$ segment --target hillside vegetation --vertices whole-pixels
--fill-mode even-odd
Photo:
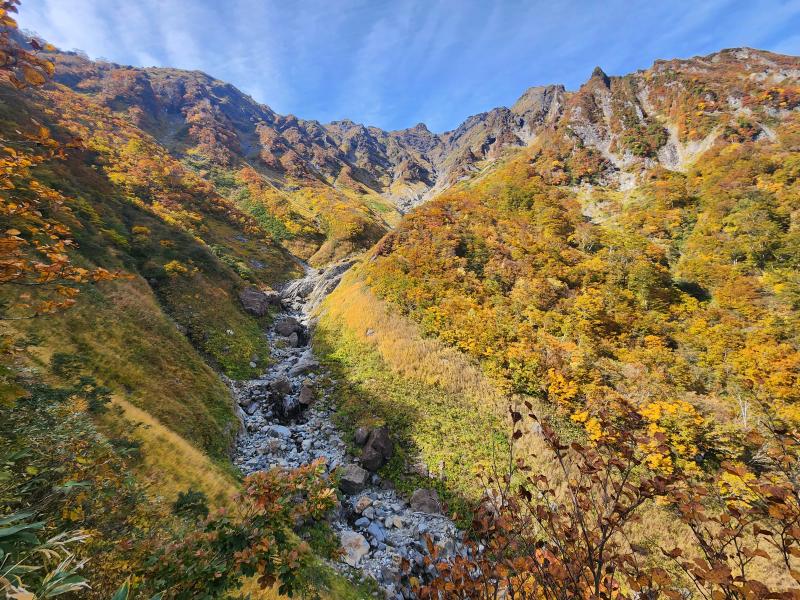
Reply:
[[[727,130],[685,171],[670,171],[656,164],[642,173],[640,185],[626,191],[600,185],[578,188],[554,184],[562,164],[544,157],[554,148],[546,143],[574,124],[569,122],[484,176],[448,192],[408,215],[397,229],[379,243],[364,268],[369,287],[419,322],[423,330],[475,357],[503,389],[543,399],[596,433],[592,410],[621,401],[634,402],[653,423],[674,437],[673,454],[650,459],[666,468],[678,460],[709,466],[726,458],[739,458],[741,426],[765,408],[779,418],[796,422],[800,368],[797,271],[798,243],[798,119],[796,111],[764,118],[773,135],[745,139]],[[762,111],[771,106],[771,95],[764,93]],[[570,157],[578,157],[585,147],[577,144]]]
[[[268,228],[217,192],[214,185],[181,163],[147,133],[99,104],[57,85],[43,86],[53,68],[37,49],[18,41],[8,12],[17,2],[2,3],[2,54],[0,94],[2,253],[0,390],[2,478],[2,562],[0,582],[4,595],[29,598],[69,594],[100,599],[135,589],[137,597],[167,591],[170,597],[216,597],[226,589],[236,590],[248,576],[263,576],[255,596],[274,597],[267,567],[247,565],[202,544],[237,544],[240,551],[261,540],[259,530],[278,536],[271,557],[285,551],[297,563],[291,573],[281,577],[283,591],[315,585],[344,597],[359,593],[318,562],[291,530],[292,515],[278,512],[269,526],[257,512],[248,513],[247,529],[236,511],[265,492],[254,480],[242,498],[242,478],[230,464],[229,453],[240,426],[229,390],[219,375],[242,379],[257,374],[271,358],[263,330],[270,317],[255,318],[243,310],[237,294],[242,288],[272,286],[300,274],[301,268]],[[281,494],[295,498],[305,481],[299,473],[296,480],[285,479]],[[217,508],[231,512],[204,522],[203,517]],[[206,586],[220,570],[227,575],[214,586]],[[327,500],[308,508],[310,519]],[[296,505],[297,519],[307,506]],[[193,557],[187,566],[180,552]]]
[[[539,474],[522,501],[498,480],[484,479],[482,485],[499,486],[505,503],[482,508],[486,521],[475,521],[475,535],[496,540],[491,559],[442,561],[439,580],[421,590],[426,598],[451,591],[460,597],[495,598],[484,587],[499,579],[509,586],[555,598],[619,583],[621,592],[659,593],[664,583],[643,574],[560,580],[557,570],[536,574],[541,556],[507,550],[544,539],[558,545],[560,536],[625,536],[614,559],[591,554],[593,541],[560,548],[546,559],[567,569],[625,563],[631,547],[685,548],[685,557],[704,556],[710,566],[692,568],[668,553],[669,576],[685,591],[694,583],[702,597],[746,598],[764,582],[795,598],[796,583],[775,566],[781,552],[776,545],[754,560],[759,535],[737,537],[748,526],[736,506],[747,506],[755,523],[769,504],[759,487],[773,485],[776,495],[795,507],[794,473],[800,380],[798,151],[799,147],[797,60],[743,49],[687,61],[662,62],[636,75],[609,78],[599,69],[577,93],[567,95],[561,120],[544,129],[530,147],[510,154],[413,211],[365,257],[356,285],[343,285],[328,300],[321,318],[329,355],[358,386],[344,393],[346,410],[366,394],[365,413],[352,412],[357,419],[393,418],[380,409],[387,389],[398,389],[388,414],[407,414],[405,405],[425,404],[400,431],[423,432],[440,411],[477,410],[485,417],[434,442],[439,454],[431,455],[426,437],[407,438],[409,454],[419,453],[432,473],[447,465],[440,483],[452,493],[463,486],[458,463],[467,457],[479,465],[481,450],[497,429],[490,417],[524,402],[554,427],[542,440],[539,425],[513,436],[520,466]],[[401,357],[385,348],[420,334],[399,333],[393,320],[371,318],[376,295],[384,308],[416,321],[419,332],[473,358],[498,391],[483,395],[483,403],[473,408],[464,397],[436,404],[419,391],[417,369],[432,369],[446,382],[460,378],[431,358],[440,351]],[[602,488],[622,466],[628,448],[635,448],[636,485],[646,486],[645,471],[669,481],[692,481],[696,491],[648,505],[645,489],[642,508],[631,508]],[[564,439],[588,444],[600,453],[572,457],[588,479],[564,489],[573,471],[556,469]],[[693,493],[733,512],[712,525],[681,504]],[[571,494],[577,506],[552,504],[563,512],[545,514],[535,499],[550,481],[555,502]],[[794,531],[796,514],[775,508],[778,529]],[[726,561],[736,561],[733,544],[744,544],[747,557],[731,576]],[[768,441],[775,432],[786,455],[780,465],[763,459],[779,451]],[[654,530],[626,520],[642,510],[644,521],[665,523]],[[655,550],[637,566],[663,564]]]
[[[610,77],[598,68],[576,92],[557,85],[529,88],[514,105],[470,117],[453,131],[433,134],[423,124],[391,133],[345,120],[324,124],[278,113],[205,73],[115,65],[24,39],[12,18],[19,0],[0,0],[0,589],[9,598],[195,598],[304,596],[354,600],[375,595],[375,580],[357,585],[330,566],[338,552],[329,517],[340,501],[322,463],[241,474],[230,459],[242,422],[227,383],[259,377],[273,360],[266,334],[277,309],[247,312],[239,295],[245,290],[271,291],[314,267],[356,263],[318,310],[313,346],[324,367],[311,396],[331,389],[336,423],[357,456],[356,429],[387,426],[391,457],[380,469],[381,483],[406,495],[425,486],[439,491],[472,553],[442,552],[420,533],[430,555],[410,584],[419,598],[794,599],[800,597],[800,106],[799,59],[746,48],[666,62],[627,76]]]

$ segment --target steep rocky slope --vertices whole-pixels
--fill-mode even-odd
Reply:
[[[122,113],[177,155],[200,155],[218,166],[233,168],[248,163],[279,189],[291,193],[294,184],[306,185],[319,182],[365,195],[376,194],[387,198],[404,209],[445,188],[471,171],[475,162],[498,158],[505,147],[528,144],[540,129],[557,121],[566,93],[562,85],[531,88],[510,108],[498,108],[469,118],[455,130],[441,134],[431,133],[423,123],[409,129],[389,132],[344,120],[325,125],[290,115],[280,115],[229,85],[202,73],[160,68],[141,69],[91,61],[73,53],[58,53],[56,80],[103,103],[117,113]]]
[[[640,169],[658,163],[670,169],[682,169],[726,127],[751,114],[756,97],[786,78],[797,77],[797,59],[751,49],[731,49],[704,57],[658,62],[651,68],[630,75],[608,77],[599,67],[579,90],[569,93],[561,84],[529,88],[511,108],[500,107],[468,118],[456,129],[436,135],[422,125],[391,132],[345,120],[326,124],[278,114],[231,86],[201,73],[159,68],[140,69],[90,61],[75,54],[57,54],[57,80],[100,101],[117,113],[124,113],[178,156],[202,156],[214,165],[229,168],[250,165],[281,192],[291,198],[296,186],[322,185],[336,192],[338,201],[353,202],[371,200],[381,205],[361,216],[383,228],[393,223],[390,213],[395,206],[404,211],[478,171],[482,163],[497,160],[506,149],[530,145],[540,134],[558,132],[559,143],[568,145],[573,154],[590,154],[582,160],[597,162],[603,175],[629,186]],[[797,100],[774,90],[770,109],[777,112],[789,110]],[[769,135],[769,131],[756,126],[760,135]],[[372,233],[363,242],[376,241]]]

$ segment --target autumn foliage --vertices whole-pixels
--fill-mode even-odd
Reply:
[[[55,69],[52,62],[37,55],[37,51],[45,49],[53,49],[53,47],[42,43],[35,39],[28,40],[29,49],[25,47],[15,39],[18,28],[17,22],[11,15],[17,12],[21,0],[3,0],[0,4],[0,70],[1,76],[5,78],[17,88],[43,85],[53,74]]]
[[[666,475],[648,467],[644,448],[667,443],[660,432],[648,440],[636,411],[602,418],[602,434],[590,444],[565,443],[548,423],[539,421],[527,405],[526,414],[511,410],[514,427],[511,461],[483,481],[488,493],[476,509],[465,549],[453,558],[436,558],[439,551],[430,541],[432,579],[417,590],[422,599],[513,599],[679,599],[692,597],[714,599],[798,598],[800,545],[797,432],[774,426],[766,437],[755,434],[751,442],[764,453],[763,471],[757,476],[727,463],[718,474],[697,479],[689,473],[673,471]],[[636,531],[645,515],[653,519],[656,510],[680,523],[691,532],[689,543],[677,548],[666,539],[642,541]],[[513,451],[528,435],[543,439],[547,456],[558,468],[550,478],[530,468],[524,453],[518,457]],[[761,581],[752,569],[754,561],[762,559],[772,564],[772,579],[783,572],[782,584]],[[740,487],[730,488],[731,477]]]
[[[18,287],[19,301],[3,309],[2,319],[27,318],[64,309],[74,304],[81,283],[107,280],[115,277],[103,268],[87,269],[73,264],[69,253],[74,245],[69,229],[57,215],[66,211],[64,196],[54,188],[44,185],[32,177],[31,170],[45,162],[64,158],[66,147],[52,138],[49,129],[33,121],[25,131],[17,131],[16,139],[0,139],[0,216],[4,225],[0,237],[0,284]],[[8,14],[16,10],[17,0],[11,0],[0,5],[0,72],[17,88],[43,85],[53,73],[53,64],[35,53],[44,46],[35,40],[30,40],[31,51],[26,49],[13,37],[17,24]]]
[[[336,494],[323,477],[325,467],[321,460],[292,471],[275,469],[253,473],[244,480],[242,493],[236,498],[234,511],[219,511],[198,524],[183,537],[160,547],[151,558],[152,572],[146,574],[146,586],[171,598],[215,598],[238,589],[245,577],[256,577],[259,587],[270,588],[278,582],[281,593],[292,595],[308,591],[308,581],[303,575],[312,563],[314,556],[309,546],[298,538],[295,531],[324,518],[337,502]]]

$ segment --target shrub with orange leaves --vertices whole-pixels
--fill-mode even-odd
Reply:
[[[516,457],[513,443],[507,471],[499,469],[483,483],[490,491],[475,512],[466,552],[449,559],[431,560],[436,576],[417,591],[423,599],[546,599],[655,598],[666,582],[661,577],[647,571],[629,545],[627,534],[640,517],[642,507],[651,500],[665,495],[673,481],[672,476],[663,476],[647,469],[638,447],[643,443],[641,416],[631,409],[623,418],[597,415],[603,434],[589,444],[565,444],[548,422],[540,422],[532,412],[522,413],[511,410],[514,443],[526,436],[540,435],[548,455],[557,467],[557,476],[548,477],[541,473],[533,473],[523,457]]]
[[[488,492],[476,510],[464,551],[447,558],[430,542],[432,558],[427,559],[432,578],[418,586],[419,597],[428,600],[459,599],[644,600],[701,598],[711,600],[800,599],[800,491],[797,475],[800,470],[800,434],[778,423],[764,423],[764,434],[753,433],[746,442],[758,459],[760,472],[755,473],[743,464],[725,463],[717,473],[650,468],[649,451],[668,457],[667,435],[659,430],[649,437],[641,413],[631,407],[621,413],[618,405],[612,418],[601,413],[595,417],[604,433],[589,443],[565,445],[549,424],[511,410],[514,429],[510,461],[483,482]],[[641,545],[632,533],[648,504],[675,513],[691,534],[682,547]],[[531,435],[539,435],[558,472],[556,477],[532,472],[524,457],[514,456],[516,441]],[[761,581],[752,568],[757,560],[766,561],[777,583]]]
[[[147,575],[146,585],[154,592],[164,592],[171,598],[215,598],[237,589],[244,577],[255,577],[262,588],[271,588],[277,581],[281,593],[291,595],[307,591],[308,579],[302,576],[314,556],[310,547],[293,532],[322,518],[337,504],[336,493],[323,476],[325,471],[324,463],[321,459],[291,471],[276,469],[257,472],[247,477],[232,514],[222,510],[207,518],[199,529],[191,529],[185,537],[160,548],[151,559],[152,569]]]
[[[33,179],[30,171],[37,166],[57,158],[65,158],[64,147],[51,137],[48,129],[32,121],[28,132],[19,134],[18,139],[0,139],[0,285],[18,287],[17,300],[2,308],[0,319],[18,319],[56,312],[74,305],[79,284],[112,279],[115,275],[102,268],[90,270],[72,264],[69,252],[74,245],[69,229],[57,216],[59,212],[66,212],[65,199],[58,191]],[[19,0],[0,2],[0,74],[18,88],[43,85],[53,73],[53,64],[35,54],[44,47],[34,39],[29,42],[33,51],[24,48],[13,37],[18,25],[9,13],[16,11]]]

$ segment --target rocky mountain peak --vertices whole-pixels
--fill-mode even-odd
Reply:
[[[603,70],[600,66],[596,66],[592,72],[590,79],[590,81],[597,81],[601,82],[606,87],[610,87],[610,78]]]
[[[511,112],[515,114],[522,114],[545,111],[546,112],[550,105],[557,97],[562,96],[567,92],[562,84],[554,85],[534,86],[527,89],[511,107]]]

